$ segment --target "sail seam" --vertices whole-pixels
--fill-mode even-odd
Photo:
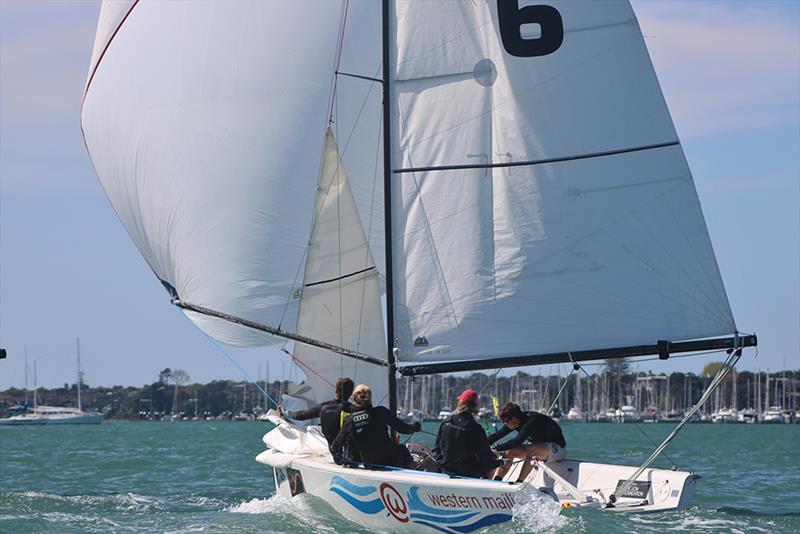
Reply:
[[[343,279],[355,276],[375,269],[375,265],[367,268],[337,277],[329,279],[311,283],[305,284],[304,287],[310,287],[333,282],[339,281]]]
[[[573,161],[625,154],[670,147],[681,145],[678,140],[669,142],[647,145],[636,147],[568,156],[535,160],[513,162],[482,164],[469,164],[445,165],[422,167],[414,167],[394,169],[392,174],[401,174],[419,172],[439,171],[473,169],[488,169],[538,165]]]

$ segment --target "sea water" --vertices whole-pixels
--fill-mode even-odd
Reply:
[[[105,422],[101,425],[0,427],[0,533],[144,532],[242,532],[370,532],[346,520],[321,500],[307,495],[289,499],[274,496],[271,469],[253,460],[264,448],[261,438],[271,426],[267,423],[241,422]],[[534,532],[572,533],[655,532],[787,533],[800,531],[800,425],[687,425],[656,465],[694,471],[701,475],[691,506],[685,511],[636,516],[597,510],[565,510],[536,491],[527,492],[514,509],[514,521],[490,528],[492,534]],[[672,424],[649,425],[564,423],[569,458],[634,465],[642,462],[663,438],[674,428]],[[431,444],[431,435],[418,434],[421,443]],[[436,432],[437,423],[425,423],[425,431]]]

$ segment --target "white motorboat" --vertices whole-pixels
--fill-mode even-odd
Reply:
[[[738,422],[739,418],[739,414],[737,410],[728,408],[722,408],[716,412],[712,414],[712,423],[731,423]]]
[[[580,407],[574,406],[570,408],[570,409],[566,415],[566,420],[571,421],[586,421],[586,416]]]
[[[630,4],[554,0],[545,5],[519,7],[516,2],[423,2],[388,0],[354,3],[340,13],[338,2],[227,2],[224,11],[210,3],[104,2],[81,109],[86,144],[103,188],[128,233],[172,301],[209,336],[228,344],[248,347],[293,340],[291,357],[307,378],[291,395],[308,405],[330,399],[332,382],[343,375],[371,386],[373,399],[397,412],[397,377],[571,362],[649,355],[730,349],[729,365],[758,340],[737,333],[694,184]],[[523,485],[393,469],[344,468],[333,463],[317,426],[301,428],[277,420],[257,461],[272,467],[278,494],[312,493],[361,525],[388,530],[466,532],[511,519],[512,502],[526,486],[541,490],[563,505],[643,512],[681,509],[689,502],[698,475],[649,468],[662,446],[639,468],[572,460],[538,466]],[[384,94],[354,90],[348,107],[342,84],[378,84]],[[374,184],[374,161],[383,160],[383,202]],[[339,127],[353,138],[340,150],[335,138]],[[369,128],[358,122],[371,113]]]
[[[758,415],[754,408],[746,408],[739,411],[737,419],[738,422],[752,424],[758,422]]]
[[[638,411],[632,406],[627,405],[623,405],[622,407],[614,411],[614,422],[623,423],[634,423],[641,422],[642,418]]]
[[[769,409],[764,412],[762,417],[761,422],[767,424],[775,424],[777,423],[781,424],[785,422],[783,411],[781,406],[770,406]]]

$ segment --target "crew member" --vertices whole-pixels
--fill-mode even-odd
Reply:
[[[549,416],[536,412],[523,412],[516,403],[507,403],[498,414],[504,424],[503,428],[488,437],[489,443],[494,443],[516,429],[517,435],[513,438],[494,447],[495,452],[503,453],[506,458],[526,460],[517,481],[521,482],[525,480],[533,467],[532,459],[548,462],[557,462],[564,459],[566,451],[566,443],[560,426]],[[513,463],[510,462],[498,469],[495,478],[502,479]],[[528,444],[523,443],[527,440]]]
[[[340,432],[332,444],[331,449],[335,461],[340,464],[350,460],[344,449],[356,450],[364,464],[369,465],[389,466],[413,468],[413,460],[407,448],[395,442],[390,436],[388,431],[389,427],[400,433],[409,434],[419,431],[421,427],[419,421],[412,426],[400,420],[384,406],[372,406],[372,394],[368,385],[360,384],[355,389],[352,396],[353,409],[351,414],[346,417]]]
[[[344,417],[342,414],[350,414],[352,407],[348,400],[353,393],[354,383],[352,379],[345,377],[337,380],[335,387],[335,398],[321,403],[304,410],[290,411],[286,413],[289,418],[302,421],[319,417],[321,429],[330,447],[339,432],[342,421]],[[279,407],[280,415],[284,416],[283,408]]]
[[[441,451],[442,459],[440,463],[442,471],[448,474],[481,478],[491,478],[494,469],[503,464],[492,452],[484,429],[475,421],[474,416],[478,411],[478,395],[473,389],[467,389],[459,396],[456,411],[440,425],[435,446]]]

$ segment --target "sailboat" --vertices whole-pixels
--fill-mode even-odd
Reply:
[[[170,298],[203,332],[228,345],[251,346],[295,342],[289,354],[308,379],[288,387],[282,402],[301,406],[331,398],[333,381],[345,375],[372,387],[374,401],[397,411],[397,377],[547,364],[647,355],[716,350],[728,352],[730,366],[757,338],[737,332],[693,182],[634,14],[628,2],[551,1],[521,7],[516,0],[463,1],[303,2],[154,3],[131,1],[103,2],[80,114],[85,142],[103,188],[124,227]],[[397,469],[348,468],[334,464],[317,426],[300,427],[271,413],[276,428],[263,436],[267,448],[256,460],[272,468],[277,494],[314,494],[356,523],[393,531],[468,532],[510,519],[519,488],[533,486],[564,505],[633,512],[672,510],[687,506],[699,476],[691,472],[651,468],[650,464],[683,424],[639,467],[570,460],[537,466],[523,485],[514,485],[519,465],[500,482]],[[374,131],[355,138],[374,143],[358,149],[337,144],[337,125],[360,123],[359,105],[348,120],[339,109],[343,81],[382,91],[379,103],[365,96],[361,109],[375,111]],[[383,162],[382,195],[366,162]]]
[[[77,378],[76,385],[77,395],[76,399],[77,407],[39,405],[37,398],[37,386],[34,387],[34,406],[32,411],[19,414],[6,418],[0,419],[0,424],[7,425],[33,424],[37,425],[48,424],[98,424],[102,422],[103,416],[100,412],[87,412],[82,409],[81,396],[81,389],[83,372],[81,371],[80,356],[80,341],[76,338]],[[35,365],[34,361],[34,377],[36,374]]]

